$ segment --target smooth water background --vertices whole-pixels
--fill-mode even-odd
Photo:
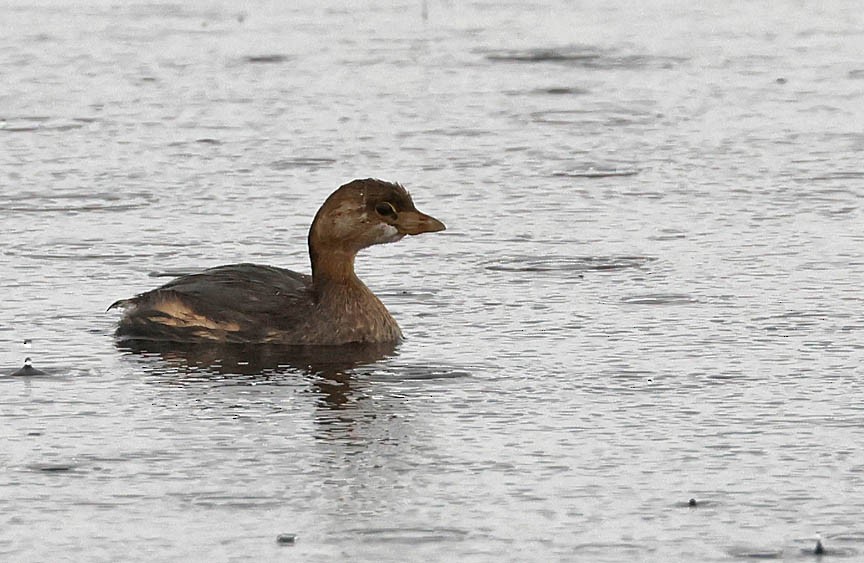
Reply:
[[[9,561],[726,561],[765,557],[810,561],[817,532],[834,558],[864,558],[864,290],[864,12],[858,2],[429,2],[424,20],[422,2],[9,2],[0,7],[0,292],[0,372],[10,374],[30,355],[46,377],[0,377],[0,557]],[[449,230],[368,251],[357,261],[360,275],[390,308],[408,337],[395,354],[352,368],[238,358],[207,368],[211,358],[118,350],[111,336],[118,314],[108,304],[166,281],[161,275],[243,260],[308,270],[304,238],[311,218],[329,191],[354,177],[400,180],[412,191],[419,208],[444,220]],[[276,544],[283,533],[297,534],[295,545]]]

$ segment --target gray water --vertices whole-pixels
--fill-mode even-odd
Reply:
[[[864,292],[864,13],[857,2],[459,2],[417,1],[321,5],[317,2],[27,2],[0,6],[0,278],[0,374],[13,373],[29,355],[43,376],[0,378],[0,558],[9,561],[667,561],[812,560],[817,533],[832,559],[864,559]],[[118,315],[108,304],[163,283],[174,273],[248,260],[309,271],[304,239],[312,217],[329,192],[350,179],[371,176],[403,182],[421,209],[444,220],[449,230],[373,249],[358,258],[358,273],[389,307],[408,338],[395,351],[330,363],[302,357],[228,357],[216,352],[124,351],[111,338]],[[277,543],[278,534],[295,534],[294,544]]]

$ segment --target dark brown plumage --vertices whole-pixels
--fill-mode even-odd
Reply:
[[[122,339],[182,342],[269,343],[291,345],[337,345],[350,343],[395,342],[403,337],[400,329],[381,301],[354,274],[354,259],[358,251],[372,245],[398,241],[405,236],[444,230],[443,223],[416,210],[409,193],[399,185],[372,179],[353,181],[341,187],[328,197],[313,220],[308,239],[313,276],[275,267],[250,264],[227,265],[180,277],[158,288],[112,305],[126,308],[115,335]]]

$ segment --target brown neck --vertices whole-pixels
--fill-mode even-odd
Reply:
[[[332,321],[332,326],[336,333],[330,336],[341,338],[346,342],[396,342],[402,338],[402,334],[396,322],[389,313],[384,305],[357,277],[354,270],[354,261],[357,250],[347,250],[321,243],[320,239],[310,236],[309,246],[312,269],[312,289],[320,313]]]
[[[322,248],[310,241],[310,254],[313,282],[316,291],[324,291],[329,287],[362,284],[355,274],[353,263],[357,252],[331,248]]]

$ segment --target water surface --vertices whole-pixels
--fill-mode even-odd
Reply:
[[[862,406],[864,237],[864,114],[864,15],[855,3],[710,5],[654,2],[428,2],[426,20],[420,1],[343,7],[306,3],[20,2],[0,8],[0,192],[2,307],[0,314],[0,373],[13,373],[28,355],[45,376],[1,377],[0,554],[9,561],[235,561],[248,560],[673,561],[810,560],[818,532],[831,556],[852,561],[864,555],[864,410]],[[111,336],[117,317],[108,304],[166,281],[166,275],[237,261],[256,261],[308,271],[304,239],[312,216],[331,190],[352,178],[371,176],[404,182],[420,208],[444,220],[449,230],[373,249],[358,259],[359,274],[390,308],[408,337],[401,346],[365,357],[309,358],[297,354],[118,349]],[[277,544],[278,534],[296,534],[294,544]]]

